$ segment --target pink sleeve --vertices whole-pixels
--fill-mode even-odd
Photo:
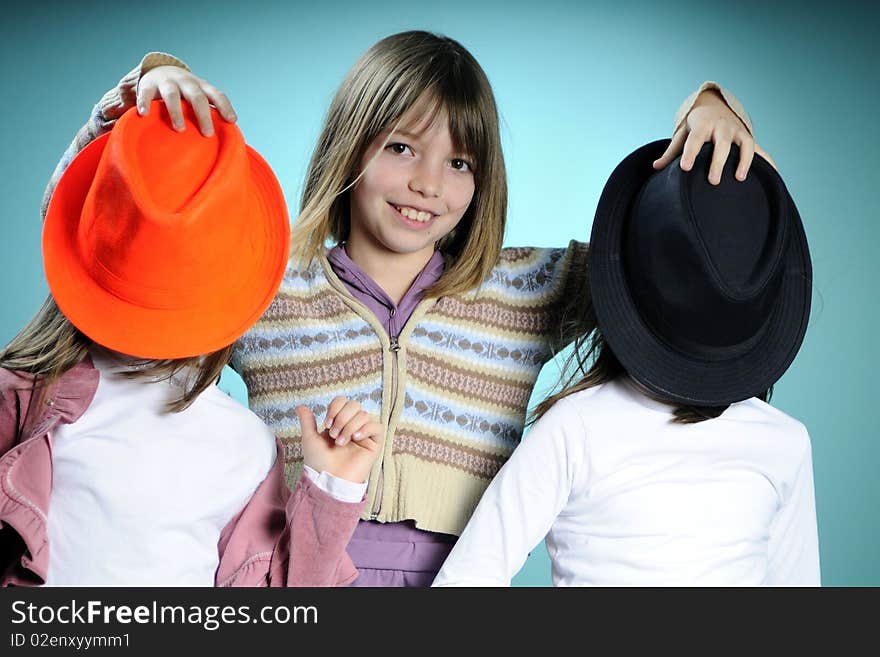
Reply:
[[[345,586],[356,578],[357,572],[347,553],[346,548],[365,505],[365,499],[358,503],[341,502],[319,488],[304,473],[291,494],[284,479],[283,450],[279,442],[275,464],[243,510],[224,527],[218,546],[220,560],[215,582],[217,586]]]
[[[269,586],[345,586],[352,582],[358,574],[346,550],[365,504],[364,500],[358,503],[351,503],[339,501],[317,486],[303,473],[287,504],[287,527],[276,548],[270,568]]]

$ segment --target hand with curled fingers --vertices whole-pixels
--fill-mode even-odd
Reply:
[[[172,66],[159,66],[150,70],[141,77],[137,90],[137,101],[138,114],[146,116],[149,112],[150,102],[157,98],[163,100],[175,129],[179,131],[185,130],[182,107],[182,102],[186,101],[192,106],[201,132],[204,136],[212,136],[214,132],[209,106],[214,106],[225,121],[234,122],[237,118],[230,102],[224,93],[211,84],[183,68]]]
[[[371,468],[380,455],[386,429],[362,408],[358,402],[339,396],[332,400],[320,430],[311,409],[302,405],[295,408],[302,427],[302,444],[305,464],[319,472],[324,471],[343,479],[358,483],[364,482],[368,479]]]
[[[690,171],[703,144],[710,141],[714,143],[714,149],[708,177],[710,184],[717,185],[720,181],[721,172],[730,152],[732,143],[739,145],[740,157],[734,176],[740,181],[745,180],[755,153],[761,154],[775,169],[775,164],[768,154],[760,148],[742,121],[726,103],[720,93],[714,90],[705,90],[698,97],[686,118],[674,133],[671,143],[661,157],[653,163],[654,169],[662,169],[681,154],[680,167],[686,171]]]

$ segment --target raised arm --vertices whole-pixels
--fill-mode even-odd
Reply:
[[[114,123],[125,111],[137,105],[142,114],[148,113],[150,100],[163,99],[173,123],[178,130],[183,127],[181,98],[193,105],[202,134],[209,135],[213,133],[208,104],[213,104],[226,121],[236,121],[236,115],[226,96],[217,88],[191,73],[185,63],[170,54],[158,52],[151,52],[146,54],[138,65],[128,73],[95,104],[87,123],[78,132],[62,156],[51,177],[43,196],[40,216],[45,217],[49,202],[59,179],[73,158],[87,145],[99,136],[111,130]]]

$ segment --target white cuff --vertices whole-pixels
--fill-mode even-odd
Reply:
[[[325,471],[319,473],[308,465],[304,465],[304,469],[308,474],[313,483],[321,489],[335,498],[340,501],[352,503],[357,503],[361,501],[367,489],[367,482],[357,483],[337,477]]]

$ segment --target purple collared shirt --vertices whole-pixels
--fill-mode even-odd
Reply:
[[[333,270],[354,297],[363,303],[374,313],[388,333],[388,337],[397,337],[423,296],[423,292],[439,280],[444,270],[444,259],[439,252],[435,251],[429,261],[417,276],[398,304],[394,302],[384,290],[350,258],[342,245],[337,245],[328,252],[327,257]]]

